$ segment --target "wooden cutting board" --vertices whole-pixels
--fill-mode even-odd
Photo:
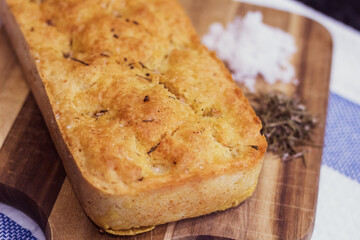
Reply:
[[[47,239],[202,239],[309,239],[314,226],[322,148],[307,148],[307,167],[299,160],[285,163],[273,156],[267,154],[256,191],[253,196],[235,208],[201,217],[184,220],[159,226],[153,231],[132,237],[116,237],[102,233],[84,214],[67,178],[60,160],[46,128],[44,121],[24,80],[14,52],[3,28],[1,28],[0,35],[0,188],[0,200],[16,207],[25,212],[37,221],[44,231]],[[209,25],[215,21],[225,23],[231,20],[237,15],[243,15],[249,11],[261,11],[267,24],[278,27],[289,32],[295,37],[298,50],[293,62],[295,66],[300,84],[293,90],[301,96],[309,110],[318,117],[319,124],[314,136],[315,145],[323,145],[332,51],[332,41],[328,32],[319,24],[301,16],[266,8],[236,2],[217,0],[205,0],[201,1],[181,0],[200,35],[206,33]]]

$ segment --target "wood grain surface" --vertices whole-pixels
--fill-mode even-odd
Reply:
[[[314,224],[322,149],[308,147],[306,151],[307,167],[303,165],[302,161],[282,162],[275,156],[267,154],[256,191],[253,196],[237,207],[226,211],[158,226],[155,230],[132,237],[116,237],[102,233],[85,215],[67,179],[62,165],[37,106],[24,81],[18,62],[3,28],[1,28],[0,35],[0,194],[0,201],[13,205],[24,211],[38,222],[46,234],[47,239],[197,239],[310,239]],[[271,9],[235,2],[219,0],[205,0],[201,1],[181,0],[199,34],[206,33],[210,24],[215,21],[225,23],[232,20],[237,15],[243,15],[250,11],[261,11],[267,24],[278,27],[289,32],[295,37],[298,51],[293,60],[300,84],[297,88],[290,86],[287,91],[301,96],[309,110],[318,117],[319,125],[314,135],[315,145],[323,145],[331,62],[332,44],[330,35],[321,25],[304,17]]]

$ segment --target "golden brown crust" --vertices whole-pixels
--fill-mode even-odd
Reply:
[[[114,235],[127,236],[139,234],[145,232],[150,231],[156,227],[154,226],[144,226],[146,227],[133,228],[124,230],[120,230],[106,229],[105,231],[109,233]]]
[[[59,150],[68,147],[69,154],[61,153],[68,175],[87,214],[100,226],[113,232],[159,224],[227,208],[250,196],[256,184],[266,146],[265,138],[260,135],[261,123],[223,64],[201,44],[190,22],[177,2],[172,0],[123,0],[113,1],[89,0],[85,1],[67,0],[63,1],[47,0],[42,3],[36,1],[6,0],[15,17],[30,48],[38,73],[46,90],[56,122],[50,128],[60,128],[61,135],[53,137]],[[168,216],[153,216],[154,212],[137,207],[156,203],[160,204],[159,211],[185,200],[190,207],[183,211],[177,204]],[[223,189],[210,185],[215,183],[230,191],[235,191],[236,195],[224,194]],[[212,190],[205,193],[191,193],[199,190],[199,185]],[[143,220],[150,212],[152,217],[148,220]],[[232,186],[226,183],[236,179]],[[194,207],[200,203],[205,207]],[[158,193],[166,193],[164,198]]]

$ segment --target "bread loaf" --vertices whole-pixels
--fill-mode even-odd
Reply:
[[[156,225],[226,209],[237,205],[252,194],[256,185],[266,147],[265,137],[260,134],[261,122],[221,61],[201,44],[195,31],[180,5],[174,0],[83,0],[45,0],[1,0],[1,16],[20,60],[32,91],[42,112],[76,194],[84,210],[91,220],[107,232],[120,235],[131,235],[150,230]]]

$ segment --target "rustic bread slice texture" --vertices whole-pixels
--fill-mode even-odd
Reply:
[[[1,16],[22,64],[30,86],[41,109],[75,191],[87,215],[98,225],[113,234],[131,235],[152,229],[156,225],[185,218],[193,217],[235,206],[251,195],[255,188],[266,148],[265,137],[260,135],[261,123],[223,64],[201,44],[189,20],[177,2],[172,0],[103,1],[99,0],[76,1],[72,0],[57,1],[53,0],[43,1],[1,0]]]

